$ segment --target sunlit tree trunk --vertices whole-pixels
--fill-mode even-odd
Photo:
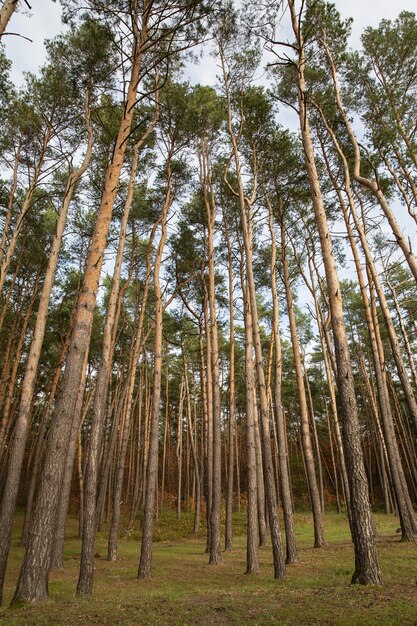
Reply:
[[[63,454],[70,431],[76,406],[84,359],[89,346],[98,287],[116,194],[132,124],[142,56],[142,45],[146,38],[146,29],[143,25],[140,37],[137,28],[137,15],[133,15],[134,29],[131,72],[122,119],[115,142],[113,156],[106,172],[103,192],[97,214],[94,232],[87,257],[82,289],[77,305],[74,326],[62,382],[62,391],[55,409],[38,497],[33,517],[30,535],[13,602],[39,600],[48,597],[48,581],[50,553],[52,547],[57,501],[63,473]]]
[[[134,145],[132,163],[127,195],[120,227],[120,232],[112,284],[110,292],[105,325],[103,333],[103,346],[101,359],[97,377],[92,419],[87,458],[85,477],[85,507],[83,519],[82,548],[79,577],[77,588],[77,595],[87,595],[92,593],[94,569],[94,542],[98,475],[99,453],[101,446],[102,434],[114,349],[113,335],[119,317],[120,279],[126,238],[127,228],[132,203],[139,158],[140,147],[153,129],[156,122],[155,118],[142,138]]]
[[[247,457],[247,497],[248,501],[247,508],[247,543],[246,574],[257,574],[260,570],[258,544],[259,544],[257,483],[255,417],[254,413],[255,409],[254,399],[255,395],[255,382],[253,358],[253,337],[252,320],[247,288],[244,282],[242,271],[242,290],[244,294],[245,349],[245,389],[246,411],[246,435]]]
[[[269,215],[268,223],[271,240],[271,287],[273,308],[272,331],[274,343],[274,391],[273,391],[278,448],[279,468],[279,476],[286,537],[286,560],[288,564],[297,562],[297,555],[290,481],[288,466],[286,434],[282,404],[281,390],[282,386],[282,364],[281,341],[279,329],[279,302],[278,298],[276,265],[277,259],[277,249],[273,218],[273,209],[265,189],[264,189]]]
[[[50,253],[36,319],[35,327],[25,368],[19,410],[6,481],[0,513],[2,530],[0,545],[0,602],[6,563],[18,490],[19,481],[30,423],[30,417],[41,350],[45,332],[49,304],[55,276],[61,244],[69,206],[78,182],[88,167],[92,152],[92,129],[90,121],[90,109],[89,96],[86,98],[86,112],[88,140],[85,156],[82,165],[69,176],[60,212],[57,220],[55,234]],[[55,388],[58,383],[57,379]]]

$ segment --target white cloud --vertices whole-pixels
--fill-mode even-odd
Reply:
[[[45,53],[44,40],[55,36],[65,28],[61,23],[61,3],[50,0],[36,0],[31,11],[22,8],[15,12],[9,24],[8,31],[30,38],[32,42],[20,37],[10,35],[3,38],[8,58],[13,61],[12,80],[18,85],[23,83],[23,72],[27,71],[36,72],[45,60]],[[390,0],[344,0],[334,0],[335,4],[341,13],[343,17],[353,17],[351,45],[356,48],[360,46],[360,36],[366,26],[377,26],[381,19],[386,18],[395,19],[402,10],[416,11],[416,0],[399,0],[394,3]],[[214,60],[206,57],[199,66],[189,66],[190,79],[192,83],[196,82],[213,84],[218,70]],[[22,0],[19,4],[24,7]]]
[[[32,10],[20,9],[14,13],[8,25],[7,32],[16,33],[23,36],[8,35],[3,37],[6,55],[12,62],[12,69],[11,78],[16,85],[21,85],[23,81],[23,73],[27,71],[36,73],[45,60],[46,54],[44,40],[52,38],[64,29],[61,23],[61,7],[59,2],[52,2],[52,0],[41,0],[31,3]],[[22,38],[27,37],[33,41]]]
[[[354,21],[352,25],[352,34],[350,43],[353,48],[360,48],[360,37],[365,28],[369,26],[376,27],[382,19],[395,19],[403,11],[415,12],[417,8],[415,0],[399,0],[395,3],[390,0],[332,0],[341,14],[345,18],[352,17]]]

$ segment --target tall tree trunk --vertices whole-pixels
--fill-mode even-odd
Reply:
[[[223,212],[223,223],[227,247],[228,267],[228,284],[229,306],[229,413],[228,436],[228,474],[226,504],[225,548],[226,551],[233,549],[233,532],[232,525],[233,503],[234,469],[234,454],[236,430],[235,401],[235,342],[234,319],[234,301],[233,278],[232,253],[228,226]]]
[[[254,413],[255,409],[254,399],[255,395],[255,383],[253,359],[253,341],[252,320],[247,288],[244,284],[242,271],[242,290],[244,294],[245,347],[245,387],[246,409],[246,435],[247,457],[247,496],[248,500],[247,509],[247,549],[246,574],[257,574],[260,570],[258,544],[258,511],[256,454],[255,415]]]
[[[101,446],[102,434],[114,349],[113,333],[117,325],[118,313],[121,308],[117,306],[120,295],[120,278],[126,238],[127,226],[133,199],[134,189],[138,165],[140,147],[154,127],[156,118],[143,136],[134,146],[132,163],[127,195],[120,227],[120,233],[111,289],[108,304],[106,321],[103,333],[103,343],[102,354],[97,378],[85,476],[85,507],[83,519],[82,546],[79,576],[77,587],[77,595],[88,595],[92,593],[94,570],[94,544],[98,474],[99,453]]]
[[[212,399],[213,403],[212,414],[213,452],[212,499],[209,523],[210,527],[209,564],[217,564],[222,562],[221,549],[221,415],[219,369],[219,357],[217,319],[217,315],[215,299],[214,234],[216,216],[216,204],[211,177],[211,167],[207,142],[202,140],[199,149],[200,181],[202,185],[204,201],[207,218],[207,244],[209,279],[207,288],[210,319],[209,331],[210,335],[212,381]]]
[[[385,359],[379,331],[379,325],[371,290],[371,303],[368,297],[359,255],[349,220],[348,210],[330,167],[328,164],[329,174],[337,192],[340,204],[342,209],[354,260],[364,306],[364,311],[369,335],[378,392],[378,400],[384,436],[395,494],[400,518],[403,540],[412,541],[416,523],[404,476],[397,444],[387,386],[383,365]],[[366,237],[365,231],[358,217],[350,182],[349,166],[347,160],[335,135],[329,126],[326,119],[322,116],[323,121],[343,164],[346,192],[349,203],[349,208],[359,235],[366,260],[369,283],[374,282],[386,324],[394,356],[402,382],[406,375],[397,337],[386,299]],[[408,377],[407,382],[412,403],[414,397]]]
[[[329,229],[320,186],[311,136],[306,101],[307,88],[304,75],[306,63],[304,48],[304,40],[300,30],[299,19],[296,13],[294,0],[288,0],[293,31],[297,42],[297,81],[300,127],[306,166],[310,187],[315,219],[319,235],[328,289],[337,368],[337,382],[340,401],[343,430],[342,432],[348,472],[351,502],[351,528],[355,554],[355,571],[351,581],[363,584],[382,584],[375,543],[367,482],[361,446],[358,415],[348,343],[344,319],[339,280],[333,254],[331,235]]]
[[[108,539],[108,559],[115,562],[117,558],[117,543],[121,509],[121,503],[126,456],[130,432],[130,426],[134,393],[134,389],[140,352],[142,345],[142,336],[148,298],[149,285],[151,272],[151,254],[153,241],[157,227],[157,222],[153,228],[151,233],[146,256],[146,264],[147,270],[141,304],[140,313],[134,338],[133,340],[128,373],[126,403],[125,403],[123,431],[121,438],[113,498],[113,512],[111,526]]]
[[[163,447],[162,472],[161,481],[161,488],[160,511],[162,512],[164,505],[165,486],[165,482],[167,447],[167,433],[169,425],[169,384],[168,363],[166,369],[166,375],[165,398],[165,420],[164,424]]]
[[[206,552],[209,552],[211,543],[211,523],[210,525],[213,493],[213,387],[212,383],[211,348],[211,335],[209,327],[209,319],[207,289],[205,289],[203,306],[204,316],[204,325],[206,344],[205,364],[203,366],[203,373],[205,370],[206,410],[205,430],[206,466],[206,506],[207,528],[207,539]]]
[[[43,411],[36,439],[35,449],[33,455],[33,461],[30,473],[30,480],[26,503],[24,521],[20,544],[22,548],[26,545],[29,532],[31,516],[35,491],[38,480],[38,476],[40,468],[46,432],[49,421],[50,413],[58,388],[59,381],[62,374],[62,364],[65,360],[69,345],[74,319],[74,315],[71,315],[69,325],[62,349],[58,365],[55,370],[54,376],[46,405]]]
[[[146,470],[146,487],[142,533],[141,552],[137,578],[144,579],[149,579],[151,575],[152,546],[154,523],[158,468],[159,426],[162,368],[163,295],[160,283],[160,271],[162,263],[162,258],[167,236],[167,225],[168,213],[171,203],[171,186],[172,182],[171,159],[173,155],[169,154],[166,166],[167,180],[167,186],[165,200],[160,219],[161,229],[161,234],[154,264],[155,327],[154,354],[154,367],[152,401],[150,421],[149,455]]]
[[[187,409],[186,411],[187,415],[187,426],[189,434],[194,470],[196,492],[195,499],[195,506],[194,525],[193,530],[194,534],[198,534],[200,525],[201,483],[198,457],[196,445],[196,439],[194,431],[192,419],[191,400],[188,376],[188,367],[187,360],[184,358],[184,372],[185,394]]]
[[[253,340],[255,351],[257,379],[260,404],[260,419],[263,469],[264,473],[274,565],[274,578],[285,578],[285,562],[278,513],[278,506],[271,446],[269,418],[269,410],[267,394],[258,316],[256,291],[253,268],[252,248],[253,244],[253,216],[252,205],[256,198],[257,188],[257,178],[255,158],[255,152],[253,152],[253,168],[255,173],[253,193],[251,199],[245,195],[239,156],[238,141],[233,129],[233,119],[229,80],[223,53],[220,50],[223,76],[226,94],[228,118],[228,132],[232,145],[232,152],[237,182],[237,192],[228,182],[226,169],[225,180],[234,195],[238,196],[240,209],[240,218],[245,253],[247,285],[252,319]]]
[[[312,255],[308,247],[308,260],[311,284],[303,274],[303,278],[313,296],[317,318],[320,341],[322,348],[326,377],[330,398],[334,424],[336,441],[340,467],[344,500],[348,517],[350,516],[350,497],[349,486],[342,440],[334,382],[332,370],[331,359],[329,353],[329,344],[326,340],[326,324],[323,311],[319,301],[314,277],[313,266],[316,271],[319,282],[320,280],[315,262],[314,251]],[[329,428],[329,434],[331,437],[331,431]]]
[[[81,415],[80,419],[74,420],[69,440],[67,443],[66,464],[64,470],[57,509],[54,536],[54,540],[50,560],[50,570],[58,570],[64,568],[64,549],[65,529],[67,520],[71,490],[73,480],[76,452],[78,439],[81,427],[87,413],[91,399],[91,389],[84,402],[85,380],[81,380],[79,397],[76,415]],[[87,355],[84,367],[84,372],[86,370],[88,357]]]
[[[301,434],[301,439],[307,479],[309,496],[313,515],[314,527],[314,547],[318,548],[325,545],[325,537],[323,519],[323,512],[321,507],[320,496],[316,474],[313,449],[311,438],[308,415],[308,408],[299,345],[290,279],[287,256],[287,249],[286,236],[283,211],[281,211],[280,221],[281,229],[281,256],[283,268],[284,282],[290,328],[291,340],[293,351],[298,396],[300,416]]]
[[[267,194],[265,193],[268,208],[269,218],[268,222],[271,239],[271,286],[273,310],[272,329],[274,348],[274,402],[278,449],[280,487],[286,537],[286,564],[297,563],[297,550],[296,545],[290,481],[288,466],[286,434],[281,394],[282,384],[282,363],[281,340],[279,329],[279,306],[276,269],[277,253],[276,239],[273,222],[273,209]]]
[[[87,93],[86,104],[86,113],[88,140],[86,152],[82,165],[69,176],[63,201],[57,222],[55,234],[46,271],[32,339],[24,374],[19,410],[2,503],[0,516],[2,529],[2,533],[0,541],[0,604],[12,528],[13,517],[15,510],[19,482],[26,444],[30,421],[30,416],[40,355],[45,332],[49,303],[54,281],[59,254],[69,206],[78,182],[88,167],[92,151],[92,129],[90,121],[90,108],[89,97]]]
[[[89,345],[99,282],[115,198],[132,124],[140,71],[143,45],[146,40],[146,28],[143,24],[140,39],[137,30],[137,15],[132,15],[135,25],[132,59],[131,75],[121,122],[115,143],[112,159],[106,171],[104,187],[93,235],[87,258],[82,291],[78,300],[74,327],[63,377],[62,390],[55,410],[37,502],[32,521],[32,527],[14,598],[13,603],[23,600],[34,601],[48,597],[48,580],[50,553],[52,546],[57,501],[63,473],[63,451],[66,445],[76,407],[79,385],[82,375],[82,365]]]
[[[253,394],[253,413],[255,432],[256,471],[257,477],[257,509],[258,519],[259,541],[259,545],[262,546],[266,545],[268,536],[267,521],[265,515],[266,511],[265,506],[265,483],[264,479],[261,442],[260,428],[258,411],[256,393],[256,385]]]
[[[95,522],[96,530],[100,530],[104,515],[104,509],[106,497],[108,491],[109,477],[111,474],[111,467],[114,455],[119,427],[120,419],[121,415],[123,414],[127,391],[127,384],[120,382],[122,389],[120,394],[115,394],[114,411],[112,426],[108,443],[104,448],[103,459],[100,478],[97,498]],[[110,409],[107,415],[111,415]]]
[[[182,492],[182,473],[183,441],[183,414],[184,392],[184,376],[181,380],[179,395],[179,406],[177,420],[177,444],[176,448],[177,464],[177,519],[180,519],[181,514]]]

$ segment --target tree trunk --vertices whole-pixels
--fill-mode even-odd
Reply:
[[[19,0],[5,0],[0,10],[0,40],[6,29],[9,21],[14,12],[17,7]]]
[[[325,537],[323,519],[323,512],[321,507],[319,490],[317,482],[313,450],[309,425],[307,401],[300,352],[291,288],[287,256],[287,247],[283,213],[281,213],[281,254],[283,269],[286,298],[294,360],[299,404],[301,432],[301,437],[310,501],[313,515],[314,527],[314,547],[318,548],[325,545]]]
[[[179,394],[179,406],[177,420],[177,448],[176,446],[177,463],[177,519],[180,519],[181,512],[182,492],[182,460],[183,452],[182,448],[183,436],[183,412],[184,390],[184,379],[182,377]]]
[[[296,545],[290,481],[288,466],[286,434],[282,404],[281,390],[282,386],[282,364],[281,341],[279,329],[279,304],[277,287],[276,264],[277,259],[276,240],[273,224],[273,209],[268,197],[265,192],[269,215],[268,225],[271,238],[271,286],[273,310],[272,329],[274,348],[274,402],[278,449],[278,458],[280,487],[286,537],[286,564],[297,563],[297,550]]]
[[[14,598],[13,603],[23,600],[32,601],[40,600],[48,596],[48,579],[50,552],[52,547],[56,507],[63,471],[63,455],[76,407],[79,385],[82,375],[82,366],[89,346],[98,287],[115,198],[133,119],[141,63],[142,49],[141,44],[146,40],[146,28],[142,28],[141,42],[134,38],[131,74],[123,115],[116,140],[112,159],[107,169],[102,197],[98,211],[94,232],[87,258],[82,290],[78,300],[75,320],[62,385],[62,392],[57,403],[52,424],[40,488],[32,522],[32,527]]]
[[[384,356],[375,305],[371,290],[371,303],[368,297],[360,260],[356,244],[349,221],[348,211],[338,186],[329,166],[328,167],[329,174],[337,191],[344,218],[353,255],[364,307],[364,311],[369,335],[378,392],[378,400],[385,442],[397,505],[400,517],[403,540],[412,541],[416,523],[404,476],[394,430],[393,421],[386,380],[383,366]],[[351,187],[348,162],[336,137],[326,121],[322,115],[324,122],[343,164],[346,192],[348,198],[350,211],[357,229],[366,260],[369,282],[375,284],[397,366],[402,381],[406,374],[395,330],[386,299],[366,237],[365,231],[358,217]],[[414,398],[410,384],[407,378],[411,400],[411,405]]]
[[[82,412],[80,419],[74,419],[69,439],[67,443],[66,462],[64,469],[62,481],[57,508],[54,537],[50,560],[50,570],[58,570],[64,568],[64,549],[65,529],[67,520],[71,490],[74,472],[75,461],[78,438],[82,424],[88,410],[91,397],[91,393],[87,396],[83,409],[84,398],[85,376],[80,385],[79,397],[75,413],[78,416]],[[88,356],[86,356],[84,371],[86,370]]]
[[[211,378],[212,386],[212,400],[213,404],[212,413],[213,455],[212,498],[209,523],[210,527],[209,564],[217,564],[222,562],[221,549],[221,416],[219,370],[219,357],[217,319],[215,296],[214,237],[214,231],[216,216],[216,204],[211,177],[211,166],[208,149],[207,142],[202,139],[199,150],[200,181],[203,188],[203,195],[207,218],[207,244],[209,279],[207,288],[210,319],[209,331],[210,335],[211,361],[212,374]]]
[[[194,524],[193,531],[195,535],[199,532],[200,523],[201,485],[199,463],[196,445],[196,440],[193,425],[192,418],[191,401],[188,377],[188,367],[187,360],[184,358],[184,376],[187,419],[187,426],[189,434],[191,450],[193,459],[196,492],[195,499],[195,507]]]
[[[82,545],[79,577],[77,587],[77,595],[88,595],[92,593],[94,570],[94,544],[98,474],[99,453],[101,446],[102,434],[114,349],[113,335],[118,320],[120,289],[120,278],[126,238],[127,226],[131,208],[138,165],[140,148],[146,138],[154,127],[152,123],[142,139],[135,144],[127,195],[120,227],[120,233],[111,289],[110,293],[105,326],[103,333],[103,343],[102,354],[97,378],[85,476],[85,508],[83,520]]]
[[[256,574],[260,571],[258,546],[259,542],[258,527],[258,508],[257,485],[255,418],[255,407],[254,403],[255,391],[254,366],[253,363],[253,341],[252,320],[247,288],[244,284],[242,271],[242,290],[244,294],[245,347],[245,370],[246,424],[247,468],[247,496],[248,500],[247,511],[247,553],[246,574]]]
[[[138,571],[138,579],[151,579],[151,567],[152,549],[158,470],[159,426],[162,368],[162,336],[163,314],[163,300],[160,282],[160,273],[162,258],[167,236],[167,223],[168,213],[171,203],[171,186],[172,182],[171,159],[171,153],[167,161],[167,187],[165,200],[160,220],[161,228],[161,234],[154,265],[155,324],[154,357],[154,366],[152,402],[150,421],[149,455],[146,470],[146,487],[140,561]]]
[[[306,105],[306,96],[304,42],[294,4],[294,0],[288,0],[293,30],[297,43],[298,60],[297,67],[297,79],[300,128],[316,224],[319,234],[329,296],[337,369],[337,382],[340,400],[344,448],[349,480],[351,503],[351,527],[355,553],[355,570],[351,582],[365,584],[382,584],[376,550],[368,488],[361,446],[358,415],[352,370],[350,362],[348,342],[344,320],[339,280],[333,254],[331,235],[328,226],[316,165]]]
[[[252,318],[253,341],[255,350],[257,378],[260,404],[260,417],[263,469],[264,473],[274,565],[274,578],[285,578],[285,561],[278,515],[278,507],[271,446],[269,419],[269,410],[266,387],[261,340],[260,336],[255,283],[254,277],[252,253],[253,239],[253,218],[252,205],[256,197],[257,185],[255,173],[254,188],[251,199],[245,196],[239,157],[238,143],[233,128],[233,120],[229,80],[222,52],[221,59],[227,101],[228,115],[228,131],[231,141],[237,181],[237,192],[230,186],[227,180],[227,169],[225,173],[225,180],[231,190],[239,199],[241,224],[245,254],[247,286]],[[254,168],[256,172],[256,165],[254,161]]]
[[[0,543],[0,603],[11,533],[21,471],[29,428],[31,410],[40,355],[45,332],[49,303],[54,281],[63,234],[69,206],[78,182],[88,167],[92,151],[92,129],[90,121],[89,95],[86,99],[86,114],[88,137],[86,153],[81,167],[72,173],[69,177],[63,201],[56,225],[56,229],[43,284],[42,292],[36,318],[36,322],[23,379],[19,411],[11,453],[11,462],[9,466],[1,510],[2,537]]]
[[[233,549],[233,534],[232,525],[233,503],[234,469],[234,453],[236,430],[235,401],[235,342],[234,319],[234,302],[233,279],[232,253],[229,233],[227,223],[223,212],[223,223],[227,247],[228,263],[228,284],[229,306],[229,342],[230,346],[229,351],[229,413],[228,436],[228,474],[226,504],[225,548],[226,551]]]

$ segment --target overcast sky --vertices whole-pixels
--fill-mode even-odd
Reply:
[[[6,46],[6,54],[13,62],[13,70],[12,77],[16,84],[21,84],[23,71],[30,71],[35,72],[45,59],[45,52],[43,41],[56,35],[63,29],[60,20],[61,8],[59,2],[52,2],[52,0],[34,0],[29,4],[33,6],[32,10],[20,9],[12,18],[9,24],[8,31],[20,34],[31,39],[32,43],[20,37],[10,35],[3,38]],[[351,42],[352,47],[360,47],[360,34],[366,26],[376,26],[382,18],[395,18],[403,10],[416,11],[416,0],[398,0],[394,2],[390,0],[336,0],[335,3],[343,17],[354,17]],[[204,63],[205,75],[200,66],[195,72],[200,82],[213,82],[216,71],[214,65]],[[20,0],[20,5],[24,3]]]
[[[33,10],[21,10],[14,14],[9,24],[8,31],[16,33],[33,40],[29,41],[24,38],[10,35],[3,38],[8,58],[12,60],[12,79],[17,85],[21,85],[23,81],[23,73],[27,71],[36,72],[45,60],[45,48],[43,43],[45,39],[52,38],[64,29],[61,23],[61,9],[59,1],[55,2],[51,0],[32,0]],[[336,5],[344,18],[353,17],[352,34],[350,44],[352,48],[360,48],[360,35],[367,26],[377,26],[382,18],[395,19],[402,10],[416,11],[416,0],[356,0],[334,0]],[[193,83],[214,84],[216,80],[216,76],[219,72],[214,59],[206,57],[201,65],[187,66],[188,79]],[[298,127],[298,120],[294,119],[290,110],[281,110],[280,115],[280,123],[293,130]],[[299,304],[307,302],[310,298],[305,287],[299,285]],[[341,276],[350,278],[354,273],[349,263],[341,272]],[[288,28],[283,25],[281,33],[277,33],[277,38],[285,39],[290,37]],[[400,219],[402,227],[406,229],[406,224]],[[111,264],[107,263],[106,268],[108,272]],[[18,3],[23,5],[23,0]]]

